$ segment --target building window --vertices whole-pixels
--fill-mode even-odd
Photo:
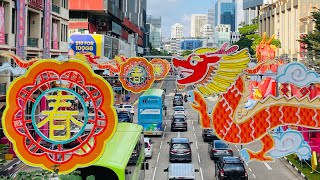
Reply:
[[[12,34],[15,34],[15,28],[16,24],[15,26],[16,22],[16,12],[14,8],[12,8],[12,22],[11,27],[12,25]]]
[[[62,0],[62,7],[66,9],[68,9],[68,0]]]
[[[41,38],[43,38],[44,28],[44,19],[45,18],[41,17]]]

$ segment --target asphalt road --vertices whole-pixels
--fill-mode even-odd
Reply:
[[[201,128],[198,122],[198,115],[191,108],[188,104],[184,103],[184,107],[186,108],[188,124],[188,132],[171,132],[171,121],[170,119],[173,113],[172,99],[174,95],[174,88],[176,90],[175,81],[170,80],[166,80],[161,83],[156,84],[155,87],[166,88],[166,104],[168,107],[168,114],[165,120],[165,133],[160,137],[151,137],[154,142],[153,147],[153,155],[151,159],[149,159],[149,168],[146,172],[145,180],[163,180],[167,178],[167,173],[162,171],[169,166],[169,145],[166,143],[173,137],[187,137],[193,142],[192,146],[192,164],[201,171],[196,174],[198,180],[208,180],[215,179],[214,174],[214,164],[208,153],[208,143],[203,142]],[[289,180],[302,179],[302,177],[296,175],[280,160],[275,160],[274,162],[268,163],[264,163],[252,161],[245,165],[250,180],[251,179],[269,180],[279,180],[277,179]],[[16,168],[20,171],[32,171],[38,169],[21,164],[21,165]],[[260,143],[255,143],[245,147],[253,150],[257,150],[261,147]],[[231,145],[235,156],[239,156],[240,145]],[[215,103],[216,98],[208,98],[209,108],[211,110]],[[134,118],[134,123],[137,123],[137,114]],[[137,111],[137,102],[134,106],[136,113]],[[188,91],[183,91],[184,93]]]

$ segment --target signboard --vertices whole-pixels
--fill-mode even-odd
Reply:
[[[51,0],[45,0],[44,20],[44,52],[43,56],[44,58],[48,58],[50,57],[51,41],[51,32],[50,34],[51,26]]]
[[[0,7],[0,44],[5,44],[5,21],[4,12],[5,14],[4,10],[4,7]]]
[[[112,38],[108,36],[104,36],[104,56],[110,59],[112,59]]]
[[[25,10],[26,12],[26,7],[25,0],[18,0],[16,1],[17,13],[17,25],[16,42],[16,54],[20,57],[24,58],[24,49],[25,43],[24,45],[25,29],[25,19],[26,15]]]
[[[141,110],[140,114],[142,115],[143,114],[160,114],[160,109],[143,109],[145,110]]]
[[[57,23],[53,23],[53,49],[59,49],[58,38],[58,24]]]
[[[104,53],[103,48],[103,44],[104,38],[103,40],[103,35],[95,34],[74,34],[70,36],[69,43],[70,47],[69,52],[70,54],[74,53],[75,55],[77,52],[84,53],[91,53],[96,56],[102,56]]]

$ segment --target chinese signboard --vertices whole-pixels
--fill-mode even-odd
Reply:
[[[48,58],[50,57],[51,41],[51,36],[50,32],[51,26],[51,0],[44,0],[45,2],[44,19],[44,37],[44,58]]]
[[[20,57],[24,58],[24,48],[25,44],[24,43],[25,31],[25,27],[26,7],[25,0],[18,0],[16,1],[17,13],[17,30],[16,37],[17,35],[16,42],[16,54]]]
[[[4,12],[5,14],[4,10],[4,7],[0,7],[0,44],[5,44],[5,23]]]

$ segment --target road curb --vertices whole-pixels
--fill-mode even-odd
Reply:
[[[298,168],[285,157],[283,158],[298,172],[304,179],[308,180],[308,179]]]

